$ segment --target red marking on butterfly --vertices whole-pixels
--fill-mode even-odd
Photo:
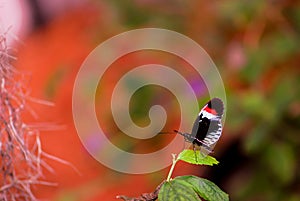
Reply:
[[[217,114],[216,110],[212,109],[207,106],[206,106],[204,110],[209,113],[214,115],[218,115]]]

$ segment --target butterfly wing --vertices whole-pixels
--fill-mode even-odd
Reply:
[[[191,134],[194,138],[195,139],[191,142],[200,146],[203,143],[201,143],[207,135],[210,123],[211,122],[207,119],[203,119],[200,112],[193,125],[192,132]]]
[[[203,145],[207,146],[211,148],[212,148],[212,144],[213,146],[219,139],[222,133],[222,125],[221,120],[217,121],[210,121],[209,129],[208,130],[207,134],[203,140]]]

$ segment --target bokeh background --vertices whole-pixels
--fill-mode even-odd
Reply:
[[[145,192],[151,192],[166,177],[168,169],[145,175],[126,175],[107,169],[90,156],[80,142],[72,121],[72,89],[76,74],[87,55],[102,41],[122,32],[136,28],[153,27],[170,29],[186,35],[199,43],[209,54],[217,66],[224,81],[227,94],[227,113],[223,136],[215,148],[214,156],[220,161],[219,165],[212,167],[197,167],[179,163],[175,170],[174,175],[192,174],[210,179],[230,195],[230,200],[237,201],[300,201],[300,75],[300,2],[287,0],[251,1],[241,0],[212,1],[192,0],[188,1],[170,0],[161,1],[157,0],[112,0],[108,1],[76,0],[59,1],[34,0],[22,1],[0,1],[2,29],[10,26],[14,36],[10,43],[17,58],[14,64],[17,69],[30,74],[30,81],[28,86],[32,96],[54,102],[54,108],[34,103],[28,103],[39,116],[37,120],[25,112],[24,122],[51,122],[56,125],[64,125],[64,129],[41,131],[42,143],[45,151],[72,163],[83,175],[79,175],[70,167],[52,160],[46,160],[55,170],[55,174],[45,171],[45,179],[58,183],[57,187],[36,185],[33,189],[38,198],[60,201],[115,200],[115,196],[121,194],[136,196]],[[165,95],[163,100],[155,99],[156,94],[167,92],[162,89],[146,89],[137,94],[132,105],[132,115],[140,125],[148,124],[144,119],[151,104],[158,103],[166,104],[169,117],[166,128],[171,129],[178,124],[178,104],[170,94]],[[130,55],[115,63],[117,67],[106,74],[105,89],[100,92],[109,95],[116,81],[130,67],[153,62],[160,63],[170,58],[164,55],[153,53],[149,55]],[[122,135],[112,135],[111,139],[125,149],[145,153],[159,149],[165,145],[170,137],[163,137],[139,143]],[[117,129],[107,109],[108,100],[101,98],[97,107],[100,120],[109,133],[117,133]],[[172,57],[169,64],[181,69],[185,66]],[[206,101],[204,92],[203,98],[199,97],[199,106]],[[139,144],[132,148],[131,144]]]

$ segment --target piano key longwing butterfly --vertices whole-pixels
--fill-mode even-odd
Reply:
[[[183,136],[187,142],[192,143],[194,151],[196,147],[204,148],[205,152],[208,154],[213,151],[213,147],[219,139],[222,133],[222,118],[224,110],[224,105],[221,99],[217,98],[213,98],[204,105],[194,123],[192,129],[192,133],[183,133],[174,129],[174,132]]]

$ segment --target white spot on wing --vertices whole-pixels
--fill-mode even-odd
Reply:
[[[206,118],[210,120],[213,119],[217,118],[217,116],[210,113],[204,110],[201,110],[199,114],[199,115],[202,114],[202,118]]]

